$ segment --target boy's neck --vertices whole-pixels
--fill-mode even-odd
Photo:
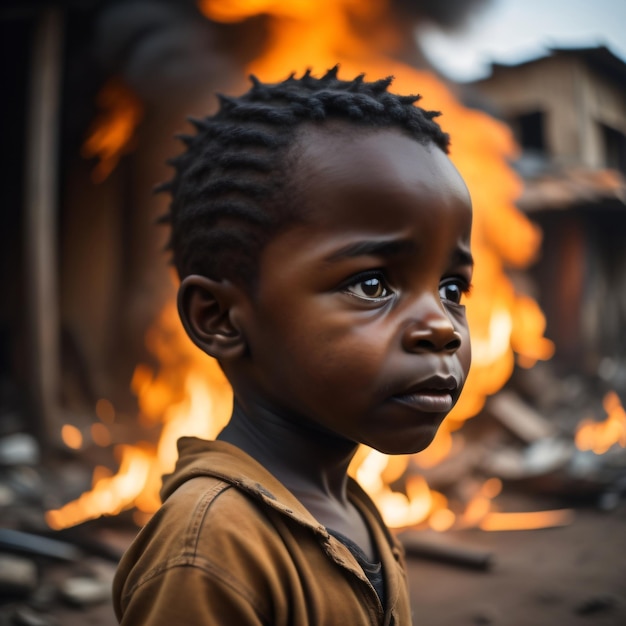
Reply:
[[[279,415],[262,407],[256,406],[244,409],[235,399],[232,417],[218,438],[237,446],[259,462],[301,500],[332,499],[339,503],[347,504],[347,469],[358,447],[354,442],[338,438],[332,434],[298,422],[296,418]]]
[[[360,514],[348,498],[347,489],[349,465],[358,447],[355,443],[297,421],[297,418],[279,415],[262,407],[243,408],[236,400],[230,422],[220,434],[219,439],[237,446],[256,460],[277,478],[309,511],[321,524],[348,537],[361,547],[370,560],[375,560],[376,552],[369,531]]]

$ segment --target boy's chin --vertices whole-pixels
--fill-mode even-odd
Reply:
[[[436,430],[429,434],[425,434],[412,438],[405,438],[401,441],[385,442],[383,445],[371,446],[381,453],[389,455],[400,455],[415,454],[423,451],[432,443],[438,431]]]

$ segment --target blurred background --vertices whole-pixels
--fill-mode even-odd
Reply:
[[[621,1],[407,0],[124,0],[23,1],[1,4],[2,86],[0,260],[0,616],[8,623],[111,623],[108,584],[120,552],[157,507],[160,476],[172,468],[180,435],[214,437],[227,420],[232,398],[218,367],[188,342],[178,321],[174,301],[176,282],[164,250],[168,232],[156,223],[169,199],[151,190],[173,174],[165,161],[183,149],[175,133],[191,132],[188,116],[200,117],[216,110],[215,92],[237,95],[248,88],[250,72],[271,83],[311,68],[317,75],[339,62],[341,78],[395,76],[393,91],[423,94],[422,106],[443,111],[439,121],[452,138],[451,157],[469,185],[476,211],[473,246],[478,265],[469,307],[474,363],[466,391],[432,446],[420,455],[390,458],[363,448],[355,460],[353,474],[374,497],[389,524],[401,532],[419,588],[411,591],[426,624],[623,623],[626,618],[624,503],[626,484],[626,40],[626,3]],[[440,580],[468,596],[456,606],[437,594]],[[497,571],[495,553],[517,557],[517,566]],[[536,573],[536,556],[553,550],[550,566]],[[501,587],[461,568],[495,573]],[[519,589],[534,583],[523,604]]]

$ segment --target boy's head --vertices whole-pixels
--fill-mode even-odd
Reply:
[[[472,270],[470,249],[471,207],[465,184],[446,155],[447,138],[431,118],[412,104],[416,99],[393,96],[386,91],[388,83],[341,82],[332,71],[323,79],[291,79],[272,88],[260,85],[206,122],[179,163],[172,189],[172,247],[182,279],[178,305],[185,328],[196,345],[219,360],[245,414],[307,427],[310,432],[367,445],[387,453],[417,452],[428,445],[461,393],[470,365],[469,332],[461,299],[470,286]]]
[[[292,167],[297,159],[301,130],[309,125],[322,125],[333,120],[345,122],[354,134],[376,128],[396,128],[422,143],[433,143],[447,153],[448,137],[432,119],[440,114],[415,107],[420,96],[398,96],[387,91],[392,78],[367,83],[361,75],[351,81],[339,80],[336,66],[319,79],[306,72],[299,80],[293,76],[278,84],[264,84],[252,77],[253,88],[239,98],[220,97],[220,109],[216,115],[193,121],[198,134],[181,136],[188,149],[170,162],[176,169],[175,178],[160,188],[172,194],[170,213],[162,219],[171,225],[170,245],[175,266],[181,279],[190,274],[199,274],[215,278],[226,278],[250,288],[255,284],[259,253],[275,233],[301,218],[301,207],[294,197],[299,197],[301,190],[293,188]]]

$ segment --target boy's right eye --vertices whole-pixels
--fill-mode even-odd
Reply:
[[[378,301],[387,299],[393,294],[384,277],[380,272],[376,272],[358,276],[344,286],[342,290],[356,297],[366,300],[371,300]]]

